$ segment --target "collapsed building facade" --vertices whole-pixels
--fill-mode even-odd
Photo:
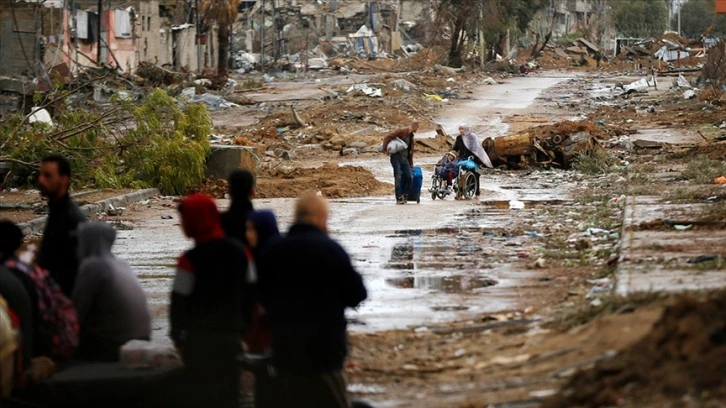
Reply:
[[[0,0],[0,51],[0,75],[9,76],[25,74],[42,78],[44,68],[65,65],[72,73],[87,67],[103,65],[114,67],[123,72],[132,71],[143,61],[193,70],[216,61],[213,27],[204,35],[198,35],[195,25],[174,16],[180,11],[176,1],[166,0],[132,0],[128,1],[108,0],[56,0],[36,1]]]

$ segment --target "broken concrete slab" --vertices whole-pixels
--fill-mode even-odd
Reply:
[[[233,145],[212,145],[210,153],[207,159],[205,176],[209,178],[226,180],[233,170],[240,168],[244,168],[253,172],[257,171],[258,159],[252,147]]]
[[[560,48],[555,48],[554,51],[556,56],[560,58],[565,59],[569,58],[568,54],[562,49]]]
[[[594,52],[600,52],[599,47],[598,47],[592,43],[583,38],[580,38],[576,41],[578,41],[584,45],[589,49]]]
[[[390,82],[388,86],[402,90],[405,92],[409,92],[413,90],[417,90],[418,88],[417,86],[410,82],[404,79],[397,79]]]
[[[702,214],[707,212],[709,204],[663,204],[660,197],[650,196],[633,196],[626,199],[620,255],[616,277],[616,293],[623,296],[640,292],[674,292],[686,290],[699,290],[723,287],[726,270],[720,269],[706,270],[693,266],[693,260],[700,256],[726,253],[726,242],[723,238],[723,228],[685,229],[676,229],[674,225],[688,225],[693,223],[688,214]]]
[[[109,208],[127,207],[131,204],[147,199],[154,196],[159,195],[159,190],[154,188],[143,189],[108,199],[81,206],[80,210],[84,215],[89,216],[108,211]],[[47,219],[47,215],[30,221],[18,224],[18,227],[22,230],[24,235],[35,235],[43,233]]]
[[[654,141],[648,140],[639,139],[634,141],[633,142],[633,146],[638,148],[651,149],[658,149],[664,147],[665,143],[661,142]]]
[[[572,47],[567,47],[566,50],[568,52],[580,55],[584,55],[588,54],[587,50],[583,48],[575,46],[570,46]]]

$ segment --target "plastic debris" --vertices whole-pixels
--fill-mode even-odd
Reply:
[[[373,88],[366,84],[354,84],[345,92],[349,93],[359,91],[366,95],[370,97],[381,97],[382,93],[381,89],[377,88]]]
[[[37,107],[32,107],[32,113],[28,119],[30,123],[37,123],[35,122],[44,123],[53,126],[53,122],[49,113],[46,109]]]
[[[687,99],[686,100],[694,98],[696,95],[695,91],[691,89],[689,89],[683,93],[683,99]]]
[[[443,98],[438,95],[434,94],[428,94],[424,93],[423,95],[427,98],[437,101],[441,102],[442,100],[443,102]]]
[[[509,209],[524,209],[525,207],[525,203],[521,201],[517,200],[510,200],[509,203]]]

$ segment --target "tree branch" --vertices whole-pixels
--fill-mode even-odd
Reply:
[[[4,162],[2,161],[14,163],[29,167],[39,167],[39,163],[32,163],[23,161],[9,157],[5,156],[0,156],[0,162]]]

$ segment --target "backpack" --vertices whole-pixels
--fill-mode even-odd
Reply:
[[[39,321],[36,324],[37,330],[35,343],[39,348],[36,352],[51,358],[62,359],[67,359],[72,356],[79,342],[79,326],[76,312],[71,302],[64,294],[58,285],[49,274],[47,270],[43,269],[36,265],[31,265],[12,259],[4,263],[5,267],[19,271],[30,278],[35,288],[36,305],[32,305],[36,311],[36,316]]]

